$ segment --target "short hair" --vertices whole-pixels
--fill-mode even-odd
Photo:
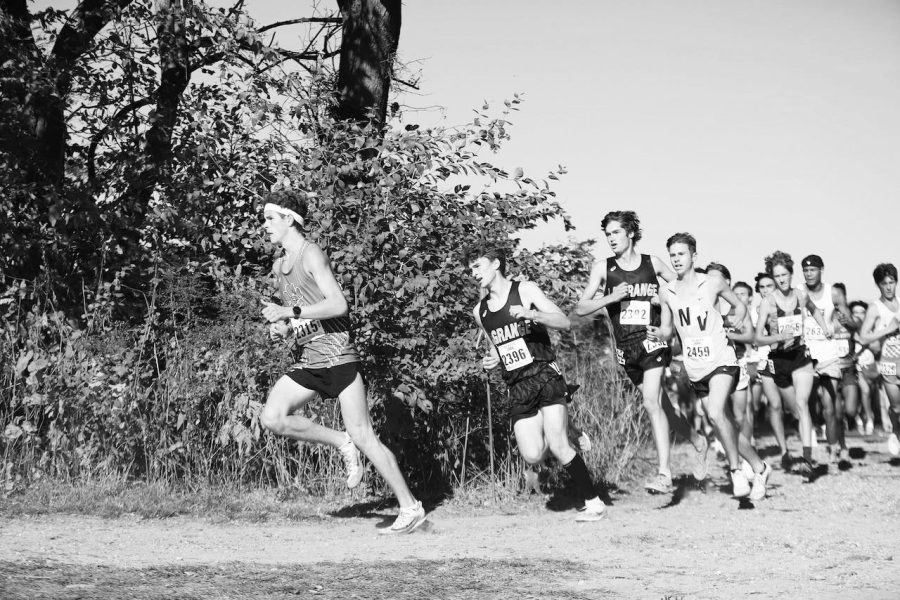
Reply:
[[[833,288],[836,288],[840,290],[845,297],[846,297],[847,293],[845,284],[841,282],[837,282],[832,285]]]
[[[891,263],[882,263],[877,265],[873,272],[873,277],[876,284],[881,283],[885,277],[890,276],[897,282],[898,276],[898,272],[896,267]]]
[[[864,301],[860,300],[855,300],[849,303],[849,309],[852,311],[855,307],[859,306],[866,310],[868,309],[868,305],[869,304]]]
[[[731,274],[728,268],[722,264],[717,262],[710,262],[707,266],[707,271],[717,271],[721,273],[726,280],[731,281]]]
[[[637,215],[634,211],[611,211],[605,215],[601,223],[601,228],[605,231],[608,224],[612,221],[619,222],[626,232],[632,234],[632,241],[634,245],[642,238],[642,231],[640,227],[640,221]]]
[[[749,295],[752,296],[754,291],[752,287],[746,282],[742,281],[737,281],[733,286],[734,291],[739,288],[743,288],[747,290]]]
[[[676,233],[669,237],[666,243],[666,249],[670,248],[674,243],[683,243],[687,245],[692,253],[696,252],[697,245],[695,239],[691,234],[684,232]]]
[[[793,261],[789,253],[778,250],[765,258],[765,269],[768,274],[772,275],[775,266],[780,265],[784,267],[789,273],[793,274]]]
[[[756,275],[754,279],[755,283],[754,289],[758,294],[760,291],[760,281],[763,279],[772,279],[774,284],[774,280],[771,274],[763,272],[761,272]]]
[[[507,251],[505,248],[494,246],[481,246],[471,248],[465,251],[465,262],[467,266],[475,262],[480,258],[485,257],[490,263],[497,259],[499,262],[499,271],[502,275],[506,276]]]
[[[262,197],[266,203],[271,203],[293,211],[302,217],[305,221],[308,217],[308,204],[305,193],[294,190],[284,189],[272,191]],[[294,226],[300,231],[302,224],[295,221]]]

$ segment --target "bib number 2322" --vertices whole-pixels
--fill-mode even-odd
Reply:
[[[505,369],[507,371],[513,371],[528,365],[532,363],[534,359],[523,338],[518,338],[497,346],[498,350]]]

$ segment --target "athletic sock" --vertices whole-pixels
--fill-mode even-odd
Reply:
[[[811,446],[803,446],[802,455],[803,455],[803,459],[807,461],[807,462],[811,462]]]
[[[574,484],[577,492],[582,500],[588,500],[597,496],[590,474],[580,454],[576,453],[573,459],[568,463],[563,465]]]

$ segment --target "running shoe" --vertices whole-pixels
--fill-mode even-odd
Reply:
[[[812,476],[813,470],[811,463],[804,458],[800,457],[793,461],[792,469],[794,473],[801,476],[808,482]]]
[[[528,468],[525,472],[525,489],[526,493],[534,493],[542,496],[542,492],[540,488],[539,474],[536,468]]]
[[[871,420],[867,420],[865,426],[865,435],[869,436],[874,435],[874,422]]]
[[[670,493],[674,490],[671,475],[663,473],[658,473],[656,477],[646,483],[644,487],[649,493],[658,494],[666,494]]]
[[[864,424],[862,419],[858,414],[855,418],[855,428],[857,432],[862,433],[864,429]]]
[[[786,472],[790,472],[792,468],[793,462],[793,457],[786,451],[781,457],[780,461],[782,469]]]
[[[752,489],[749,495],[750,499],[754,501],[758,501],[764,499],[766,495],[766,488],[768,480],[772,472],[772,468],[769,464],[764,462],[764,469],[762,473],[754,473],[752,481]]]
[[[585,506],[579,508],[575,520],[577,522],[596,522],[607,518],[608,516],[604,503],[600,500],[596,498],[594,499],[585,501]]]
[[[348,487],[352,489],[359,485],[362,479],[364,471],[360,462],[360,452],[347,434],[346,437],[346,442],[338,448],[342,455],[347,476],[346,482]]]
[[[699,435],[699,439],[701,440],[701,448],[699,449],[695,448],[697,453],[696,462],[692,474],[696,481],[702,481],[709,475],[709,442],[704,435]]]
[[[893,456],[900,456],[900,441],[896,433],[892,433],[888,438],[887,442],[887,446],[889,453]]]
[[[425,522],[426,518],[426,513],[420,501],[418,501],[410,507],[400,509],[398,516],[391,527],[385,528],[379,530],[379,534],[401,534],[410,533]]]
[[[589,437],[586,433],[582,431],[577,439],[577,446],[582,453],[586,453],[592,449],[592,445],[591,441]]]
[[[737,498],[747,497],[751,491],[750,485],[747,478],[740,468],[731,470],[730,474],[733,486],[733,496]]]
[[[752,467],[748,461],[742,458],[741,461],[741,470],[748,481],[753,481],[754,475],[755,475],[754,471]]]

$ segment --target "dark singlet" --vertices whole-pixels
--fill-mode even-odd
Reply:
[[[659,281],[650,256],[642,253],[640,265],[632,271],[623,270],[617,263],[615,257],[607,258],[606,283],[603,295],[609,295],[616,286],[624,282],[628,284],[628,297],[620,302],[608,305],[607,310],[612,323],[616,344],[640,343],[646,338],[647,325],[659,326],[661,321],[661,308],[658,303],[653,304],[650,300],[658,294]]]
[[[723,323],[726,333],[732,333],[737,334],[741,333],[743,329],[734,323],[734,314],[730,309],[729,313],[723,315]],[[738,360],[742,359],[746,353],[747,346],[745,342],[736,341],[729,338],[729,344],[734,348],[736,356]]]
[[[777,333],[789,331],[796,337],[801,336],[803,331],[803,316],[801,308],[799,304],[799,300],[794,293],[793,298],[796,304],[792,310],[786,311],[781,308],[777,301],[773,298],[776,310]],[[804,345],[802,342],[793,344],[789,348],[785,348],[785,342],[779,342],[777,345],[772,347],[768,356],[786,356],[796,352],[800,348]]]
[[[491,311],[488,305],[488,297],[483,298],[479,305],[479,316],[490,341],[498,351],[503,367],[503,379],[509,384],[522,380],[535,374],[556,358],[551,343],[547,329],[543,324],[525,319],[515,319],[509,313],[510,306],[523,305],[519,292],[519,281],[513,281],[506,301],[497,311]],[[523,306],[527,310],[532,306]]]

